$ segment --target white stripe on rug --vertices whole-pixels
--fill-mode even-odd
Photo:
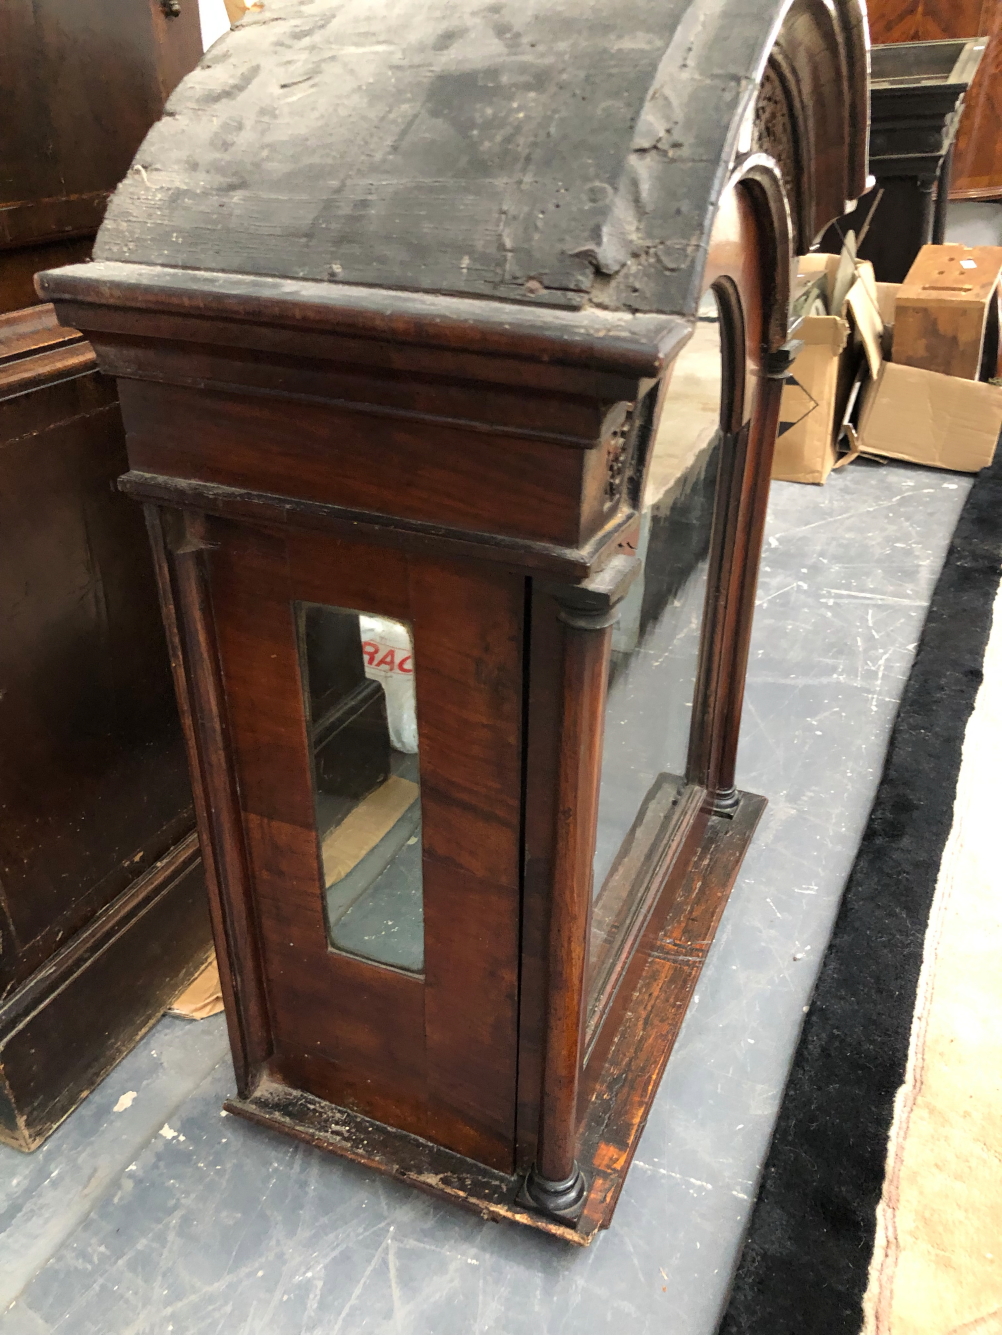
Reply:
[[[1002,1335],[1002,853],[1002,592],[1000,588],[984,665],[984,679],[966,730],[951,832],[945,848],[926,936],[905,1078],[896,1098],[864,1314],[863,1335]]]

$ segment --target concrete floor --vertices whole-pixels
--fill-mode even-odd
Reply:
[[[955,201],[950,204],[945,239],[947,243],[961,243],[973,246],[981,245],[996,246],[1002,245],[1002,203],[991,201]]]
[[[166,1018],[33,1157],[0,1148],[0,1312],[0,1335],[362,1335],[523,1335],[647,1335],[711,1335],[721,1309],[805,1008],[880,773],[886,741],[936,578],[971,479],[914,467],[857,462],[820,488],[777,483],[773,488],[745,711],[739,782],[771,800],[731,900],[610,1229],[585,1253],[514,1226],[487,1223],[398,1184],[219,1113],[232,1084],[222,1017],[195,1025]]]

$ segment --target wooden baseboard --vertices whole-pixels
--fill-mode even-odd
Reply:
[[[746,850],[766,804],[763,798],[744,793],[732,818],[712,816],[692,865],[659,930],[640,949],[647,957],[589,1104],[582,1132],[581,1157],[590,1191],[577,1227],[562,1225],[518,1203],[521,1178],[494,1171],[424,1140],[383,1125],[307,1093],[265,1079],[248,1098],[227,1101],[226,1109],[258,1124],[278,1130],[382,1172],[490,1218],[523,1223],[579,1245],[588,1245],[599,1228],[608,1226],[696,983]]]
[[[0,1142],[25,1151],[35,1149],[134,1045],[204,965],[213,947],[197,836],[193,833],[139,878],[0,1006]]]

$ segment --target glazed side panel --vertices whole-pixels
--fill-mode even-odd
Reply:
[[[273,1076],[506,1171],[513,1163],[518,953],[523,580],[506,572],[431,560],[315,535],[283,536],[215,520],[208,530],[210,583],[229,727],[255,902],[274,1053],[267,1068]],[[425,971],[422,979],[329,949],[320,890],[309,755],[293,606],[296,599],[356,609],[408,621],[414,626],[424,838]]]

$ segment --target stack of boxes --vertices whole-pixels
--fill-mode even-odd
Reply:
[[[1002,295],[1002,247],[924,246],[902,285],[875,283],[871,264],[855,259],[850,245],[839,256],[818,254],[800,258],[794,291],[791,336],[804,342],[784,389],[773,476],[788,481],[824,484],[833,467],[842,466],[861,454],[903,460],[956,471],[975,472],[991,463],[1002,422],[1000,307]]]

